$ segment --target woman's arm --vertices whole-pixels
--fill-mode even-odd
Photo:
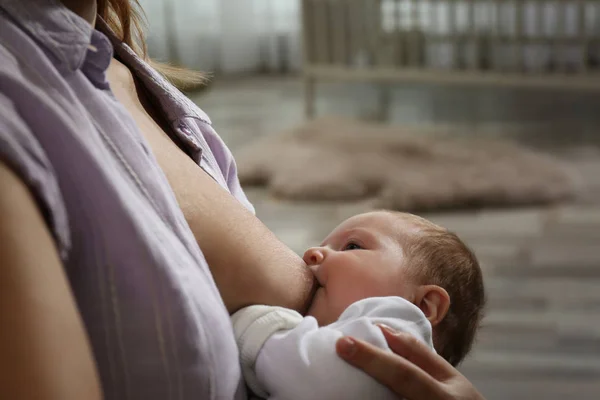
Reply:
[[[89,344],[53,240],[35,203],[27,188],[4,164],[0,162],[0,327],[0,399],[34,399],[63,400],[98,399],[102,397],[98,377]]]

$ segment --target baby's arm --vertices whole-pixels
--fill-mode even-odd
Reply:
[[[411,333],[431,346],[431,326],[419,309],[405,300],[397,297],[363,299],[349,307],[336,323],[319,328],[315,319],[311,317],[302,318],[299,314],[284,309],[260,306],[262,314],[256,323],[249,323],[250,317],[243,324],[243,314],[234,316],[234,325],[242,357],[242,363],[246,379],[253,391],[260,396],[283,400],[316,398],[325,399],[363,399],[367,398],[382,399],[397,399],[394,394],[361,371],[350,366],[341,360],[335,352],[335,343],[340,337],[348,335],[361,339],[382,348],[388,348],[382,333],[374,324],[381,323],[397,330]],[[277,326],[295,326],[292,330],[281,331]],[[264,329],[269,323],[276,328]]]

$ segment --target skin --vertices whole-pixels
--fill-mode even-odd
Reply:
[[[98,376],[81,318],[78,312],[53,240],[31,194],[22,182],[7,166],[0,162],[0,324],[0,399],[91,400],[102,398]]]
[[[95,23],[97,12],[97,1],[83,0],[61,0],[63,5],[81,17],[89,22],[93,27]]]
[[[404,298],[421,308],[434,327],[441,321],[448,311],[450,300],[446,291],[439,286],[417,284],[410,269],[403,250],[403,245],[411,235],[418,233],[420,228],[416,219],[385,212],[373,212],[355,216],[343,222],[326,237],[321,246],[307,250],[303,258],[314,274],[319,284],[308,314],[316,318],[321,326],[335,322],[346,308],[357,301],[371,297],[399,296]]]

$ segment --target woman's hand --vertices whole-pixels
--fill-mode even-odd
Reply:
[[[346,337],[339,339],[336,346],[337,354],[347,362],[370,375],[384,385],[388,387],[400,397],[413,400],[486,400],[466,378],[441,357],[433,352],[424,344],[409,334],[403,333],[396,333],[385,327],[381,328],[390,348],[396,355],[362,341]]]

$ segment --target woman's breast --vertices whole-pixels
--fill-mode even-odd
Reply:
[[[225,196],[230,197],[226,190],[220,185],[184,151],[175,134],[169,134],[171,128],[165,118],[148,97],[140,84],[136,84],[128,68],[115,60],[109,69],[108,74],[113,93],[117,99],[129,112],[167,179],[188,222],[201,216],[197,208],[204,202],[221,201]]]

